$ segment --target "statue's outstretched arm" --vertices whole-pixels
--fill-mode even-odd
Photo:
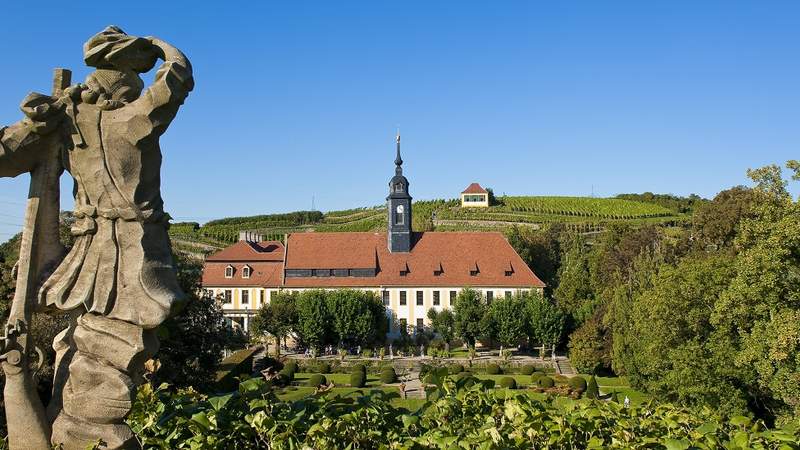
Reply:
[[[164,62],[157,70],[154,83],[144,91],[140,98],[132,103],[148,115],[158,134],[163,133],[174,118],[179,108],[194,86],[191,64],[183,53],[171,45],[157,38],[148,38],[156,49],[160,57]]]
[[[61,108],[53,98],[41,94],[31,93],[22,101],[21,108],[26,115],[24,119],[8,127],[0,127],[0,177],[14,177],[27,172],[31,172],[43,156],[43,149],[50,145],[54,145],[53,140],[49,138],[62,120]]]

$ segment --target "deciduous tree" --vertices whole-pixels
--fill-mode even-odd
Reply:
[[[456,298],[454,306],[455,332],[460,338],[470,346],[474,346],[476,340],[481,334],[481,328],[480,323],[486,309],[485,303],[480,293],[474,289],[464,288],[459,293]]]

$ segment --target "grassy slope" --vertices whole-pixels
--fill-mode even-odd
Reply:
[[[487,208],[461,208],[456,200],[419,201],[414,204],[414,229],[419,230],[434,230],[445,231],[464,230],[503,231],[513,226],[540,226],[553,223],[561,223],[580,231],[595,231],[616,223],[644,224],[649,223],[680,223],[686,221],[686,216],[652,203],[612,198],[566,197],[527,197],[505,197],[500,199],[503,204]],[[268,239],[281,240],[284,234],[295,232],[330,231],[335,232],[360,231],[377,231],[386,229],[386,211],[383,206],[310,214],[281,214],[238,218],[230,224],[223,219],[201,226],[194,224],[176,224],[171,228],[170,233],[177,249],[201,253],[209,253],[236,241],[240,230],[252,230],[264,235]]]

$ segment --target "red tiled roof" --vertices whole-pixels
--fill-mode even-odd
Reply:
[[[224,262],[207,261],[204,266],[202,278],[202,285],[208,287],[225,287],[229,286],[234,287],[250,287],[254,286],[263,287],[280,287],[281,283],[283,265],[281,261]],[[242,278],[242,270],[245,265],[251,267],[251,274],[249,278]],[[225,270],[229,265],[234,267],[234,273],[232,278],[225,278]]]
[[[484,194],[488,193],[488,191],[481,187],[479,183],[471,183],[463,192],[462,190],[462,194]]]
[[[282,243],[278,241],[264,241],[256,243],[255,242],[240,241],[222,250],[207,257],[205,261],[283,261],[284,257],[284,247]]]
[[[501,233],[475,232],[437,232],[415,233],[413,249],[408,253],[390,253],[387,247],[387,237],[385,233],[298,233],[288,236],[286,269],[376,268],[376,277],[287,277],[284,282],[285,287],[355,287],[378,286],[462,286],[543,287],[544,283],[531,271]],[[407,268],[408,274],[400,276]]]
[[[307,233],[295,233],[288,236],[287,248],[291,249],[291,253],[287,252],[286,263],[286,269],[301,268],[318,268],[337,269],[360,268],[374,268],[376,263],[376,251],[373,244],[362,245],[365,234],[372,237],[373,233],[355,233],[351,232],[325,233],[311,232]]]

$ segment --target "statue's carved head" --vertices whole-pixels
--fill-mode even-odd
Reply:
[[[144,83],[138,74],[147,72],[153,68],[158,58],[157,53],[148,39],[131,36],[115,26],[110,26],[88,40],[84,45],[84,58],[86,65],[98,68],[88,76],[85,83],[92,93],[117,102],[128,103],[138,98],[144,87]]]
[[[129,70],[125,71],[114,69],[98,69],[88,75],[85,82],[90,91],[98,95],[117,102],[126,103],[131,102],[139,97],[144,87],[144,83],[137,73]]]

